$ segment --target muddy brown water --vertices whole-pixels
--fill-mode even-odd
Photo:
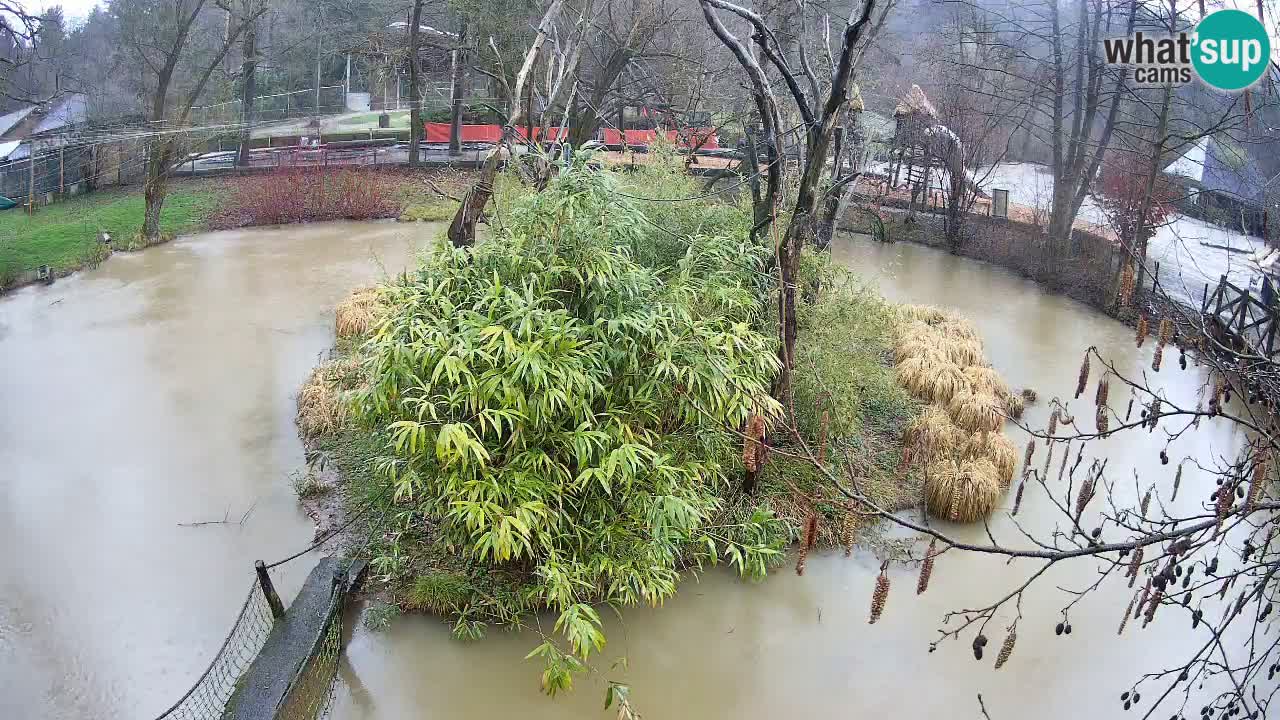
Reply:
[[[303,455],[292,424],[294,391],[331,339],[332,307],[349,289],[405,264],[425,229],[383,224],[343,224],[204,235],[110,261],[98,270],[0,300],[0,699],[0,718],[150,717],[184,691],[217,647],[244,595],[252,559],[282,556],[308,542],[313,528],[294,500],[287,476],[300,467]],[[1055,586],[1079,588],[1093,579],[1093,568],[1084,563],[1056,567],[1023,598],[1015,656],[1001,671],[991,666],[1012,612],[987,628],[992,639],[984,663],[973,661],[968,635],[927,652],[947,611],[982,606],[1015,588],[1035,564],[953,553],[939,559],[928,594],[915,596],[916,568],[895,565],[887,610],[878,625],[865,622],[878,561],[869,550],[812,556],[802,578],[789,565],[761,583],[745,583],[718,569],[688,580],[663,608],[630,608],[607,618],[608,645],[572,693],[551,700],[538,692],[538,665],[521,659],[538,642],[537,631],[501,632],[473,644],[453,641],[445,622],[419,615],[397,618],[388,630],[368,631],[353,611],[332,717],[342,719],[501,717],[600,718],[606,680],[631,684],[635,706],[647,718],[979,717],[978,692],[994,717],[1120,717],[1119,697],[1139,669],[1162,667],[1186,647],[1179,614],[1165,613],[1147,630],[1115,633],[1131,591],[1114,581],[1070,609],[1071,636],[1054,636],[1065,597]],[[1083,349],[1094,343],[1128,373],[1150,366],[1151,347],[1134,349],[1131,330],[996,268],[920,247],[838,238],[834,255],[892,300],[941,304],[968,314],[985,339],[988,357],[1014,386],[1069,398]],[[1160,467],[1158,436],[1132,433],[1104,442],[1118,494],[1134,497],[1133,469],[1168,486],[1175,466]],[[1230,454],[1241,438],[1213,424],[1173,446],[1172,457]],[[1193,368],[1181,373],[1173,355],[1157,377],[1172,397],[1193,404],[1202,376]],[[1029,490],[1018,522],[1043,534],[1057,519],[1042,492]],[[1177,504],[1191,507],[1208,493],[1208,481],[1187,471]],[[1008,516],[998,513],[991,530],[1001,542],[1023,546]],[[283,575],[287,598],[308,568],[304,562]],[[947,527],[958,539],[985,540],[981,527]],[[1026,415],[1034,425],[1048,419],[1043,400]],[[222,519],[230,524],[180,528],[179,523]]]

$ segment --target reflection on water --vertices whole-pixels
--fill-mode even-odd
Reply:
[[[312,537],[312,523],[299,509],[287,476],[303,462],[293,421],[295,389],[332,341],[332,306],[352,287],[403,267],[427,229],[379,223],[295,227],[209,234],[112,259],[96,270],[0,299],[0,719],[151,717],[177,699],[211,659],[240,607],[257,558],[274,559],[304,546]],[[284,567],[282,593],[292,594],[309,568],[302,561]],[[179,527],[226,517],[226,524]]]
[[[286,476],[303,462],[292,420],[294,391],[331,340],[332,306],[345,292],[382,271],[402,267],[425,231],[383,224],[348,224],[213,234],[114,259],[96,271],[0,300],[0,636],[0,718],[146,717],[170,703],[203,668],[240,604],[252,559],[278,557],[310,540],[311,524],[297,507]],[[689,581],[666,607],[630,609],[607,618],[609,644],[574,693],[552,700],[539,694],[537,664],[521,660],[537,642],[537,632],[501,633],[471,644],[453,641],[446,623],[427,617],[402,617],[386,632],[352,628],[333,718],[598,718],[606,679],[632,684],[636,707],[649,718],[978,717],[976,693],[982,692],[993,717],[1076,718],[1119,714],[1117,699],[1138,668],[1158,666],[1184,639],[1167,628],[1183,618],[1170,613],[1118,642],[1115,633],[1130,592],[1111,584],[1071,609],[1072,636],[1054,636],[1064,598],[1053,586],[1079,587],[1093,577],[1087,563],[1059,567],[1023,599],[1017,652],[1000,672],[972,659],[968,636],[926,652],[947,610],[986,605],[1039,566],[950,553],[939,560],[927,595],[914,595],[916,568],[894,567],[887,611],[875,627],[865,624],[878,560],[865,551],[812,557],[802,578],[785,569],[759,585],[743,583],[718,570]],[[844,238],[835,240],[835,256],[891,299],[951,306],[970,316],[986,341],[988,356],[1014,387],[1032,386],[1044,398],[1070,396],[1083,349],[1095,343],[1127,373],[1149,367],[1151,348],[1134,349],[1131,330],[998,269],[917,246]],[[1134,496],[1133,468],[1160,475],[1158,436],[1132,433],[1103,443],[1119,493]],[[1212,425],[1172,447],[1173,457],[1230,453],[1240,438]],[[1176,397],[1193,404],[1200,376],[1169,362],[1157,378]],[[1055,518],[1043,495],[1029,490],[1018,522],[1040,530]],[[1022,544],[1007,516],[998,513],[991,530],[1002,542]],[[947,529],[973,542],[986,539],[979,526]],[[282,591],[292,593],[308,567],[298,564]],[[223,518],[231,523],[189,529],[177,523]],[[1047,420],[1044,401],[1027,412],[1033,425]],[[1010,617],[987,629],[997,647]],[[1206,482],[1187,471],[1184,486]],[[1208,493],[1180,493],[1180,504]]]

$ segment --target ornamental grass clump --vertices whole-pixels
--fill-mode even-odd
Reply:
[[[947,311],[927,306],[906,306],[899,309],[900,320],[894,349],[896,378],[914,397],[929,404],[907,428],[903,439],[913,462],[924,469],[926,506],[933,515],[955,521],[972,522],[985,516],[998,504],[1001,494],[1011,486],[1017,467],[1017,451],[1001,432],[1006,417],[1020,418],[1027,400],[1035,397],[1034,393],[1014,394],[1000,374],[986,363],[978,333],[968,321]]]
[[[387,308],[378,288],[362,288],[355,291],[335,307],[335,329],[337,337],[347,339],[364,337],[370,333],[380,318],[386,314]]]
[[[355,396],[355,418],[388,439],[377,467],[381,481],[395,490],[394,525],[431,529],[435,546],[481,574],[517,579],[518,591],[477,598],[458,609],[458,626],[479,632],[487,622],[510,624],[544,609],[556,614],[557,641],[548,639],[531,652],[547,664],[547,692],[566,689],[587,658],[606,644],[596,605],[659,605],[675,593],[681,567],[726,562],[744,576],[762,577],[789,538],[786,527],[769,510],[748,510],[740,520],[709,527],[747,461],[741,437],[727,428],[745,428],[754,414],[768,425],[782,410],[768,392],[779,368],[774,339],[765,333],[755,284],[769,252],[740,233],[690,236],[674,262],[650,268],[634,260],[634,248],[646,246],[653,229],[638,207],[618,193],[613,174],[591,170],[581,158],[540,192],[516,201],[488,240],[470,248],[442,247],[413,272],[380,289],[389,311],[358,351],[370,383]],[[375,566],[396,567],[394,559],[374,558]]]
[[[943,460],[929,466],[926,471],[925,498],[929,512],[935,516],[955,522],[975,522],[987,516],[998,505],[1002,492],[996,468],[989,460],[976,459],[956,463],[950,460]]]

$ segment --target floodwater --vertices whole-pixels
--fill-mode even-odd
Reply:
[[[332,305],[351,288],[404,264],[426,231],[392,224],[346,224],[211,234],[111,260],[98,270],[0,300],[0,681],[0,718],[152,717],[186,689],[221,641],[248,585],[252,559],[280,557],[308,543],[313,528],[292,497],[288,475],[303,463],[292,420],[294,391],[332,339]],[[1147,630],[1132,628],[1118,641],[1115,632],[1132,590],[1112,581],[1070,609],[1071,636],[1053,634],[1068,597],[1054,587],[1080,588],[1095,578],[1089,562],[1055,567],[1023,597],[1014,658],[999,672],[991,666],[1013,611],[988,628],[991,643],[983,663],[973,661],[969,633],[928,652],[947,611],[986,605],[1014,588],[1037,565],[950,552],[938,561],[928,594],[915,595],[916,567],[893,565],[889,605],[878,625],[865,622],[879,559],[861,550],[812,556],[802,578],[786,566],[762,583],[743,583],[721,569],[684,582],[677,596],[660,609],[632,608],[606,618],[608,645],[572,693],[553,699],[538,692],[539,666],[522,658],[539,641],[536,632],[500,632],[472,644],[451,640],[448,624],[430,617],[402,616],[387,630],[367,631],[354,612],[332,717],[341,720],[425,718],[599,718],[608,679],[631,685],[635,707],[646,718],[979,717],[978,692],[993,717],[1079,718],[1120,716],[1119,697],[1138,670],[1162,666],[1183,647],[1182,616],[1165,610]],[[1001,270],[927,248],[846,237],[835,240],[835,256],[892,300],[941,304],[968,314],[983,335],[991,361],[1015,387],[1032,386],[1043,398],[1026,416],[1033,425],[1045,423],[1047,397],[1071,397],[1082,350],[1095,343],[1127,373],[1149,368],[1152,348],[1134,349],[1131,330]],[[1159,435],[1132,433],[1103,442],[1118,496],[1138,496],[1154,480],[1164,500],[1175,467],[1158,464]],[[1170,447],[1172,457],[1230,454],[1241,438],[1211,423]],[[1202,377],[1197,369],[1179,371],[1173,352],[1157,377],[1172,400],[1193,405]],[[1029,489],[1017,521],[1045,537],[1057,519],[1042,490]],[[1207,496],[1210,485],[1188,468],[1177,504],[1188,508]],[[1008,546],[1026,546],[1005,514],[997,512],[990,530]],[[983,529],[947,526],[956,538],[982,543]],[[284,578],[287,598],[309,567],[302,562]],[[221,519],[227,524],[183,528],[178,524]],[[1112,404],[1127,398],[1113,385]]]
[[[354,287],[404,267],[416,244],[433,233],[422,226],[353,223],[216,233],[179,240],[141,253],[116,255],[100,267],[45,287],[30,287],[0,300],[0,719],[153,718],[185,692],[222,642],[252,580],[254,559],[276,560],[308,545],[314,525],[298,506],[288,478],[304,462],[293,422],[295,391],[332,339],[333,305]],[[280,568],[281,592],[289,598],[309,569],[307,558]],[[226,519],[226,524],[179,526]]]

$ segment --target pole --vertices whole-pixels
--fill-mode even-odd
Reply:
[[[259,560],[255,562],[255,567],[261,589],[271,609],[272,613],[274,619],[280,619],[284,616],[285,612],[282,601],[276,591],[263,561]]]
[[[318,120],[320,113],[320,97],[321,75],[322,41],[323,36],[317,33],[317,52],[315,78],[315,114]]]
[[[350,91],[351,61],[351,56],[349,52],[346,55],[346,62],[344,84],[344,110],[346,109],[347,101],[346,97]]]
[[[65,195],[65,145],[59,147],[59,196],[61,197]]]
[[[36,146],[34,141],[29,143],[29,181],[28,204],[28,214],[34,214],[35,187],[35,174],[36,152]]]

